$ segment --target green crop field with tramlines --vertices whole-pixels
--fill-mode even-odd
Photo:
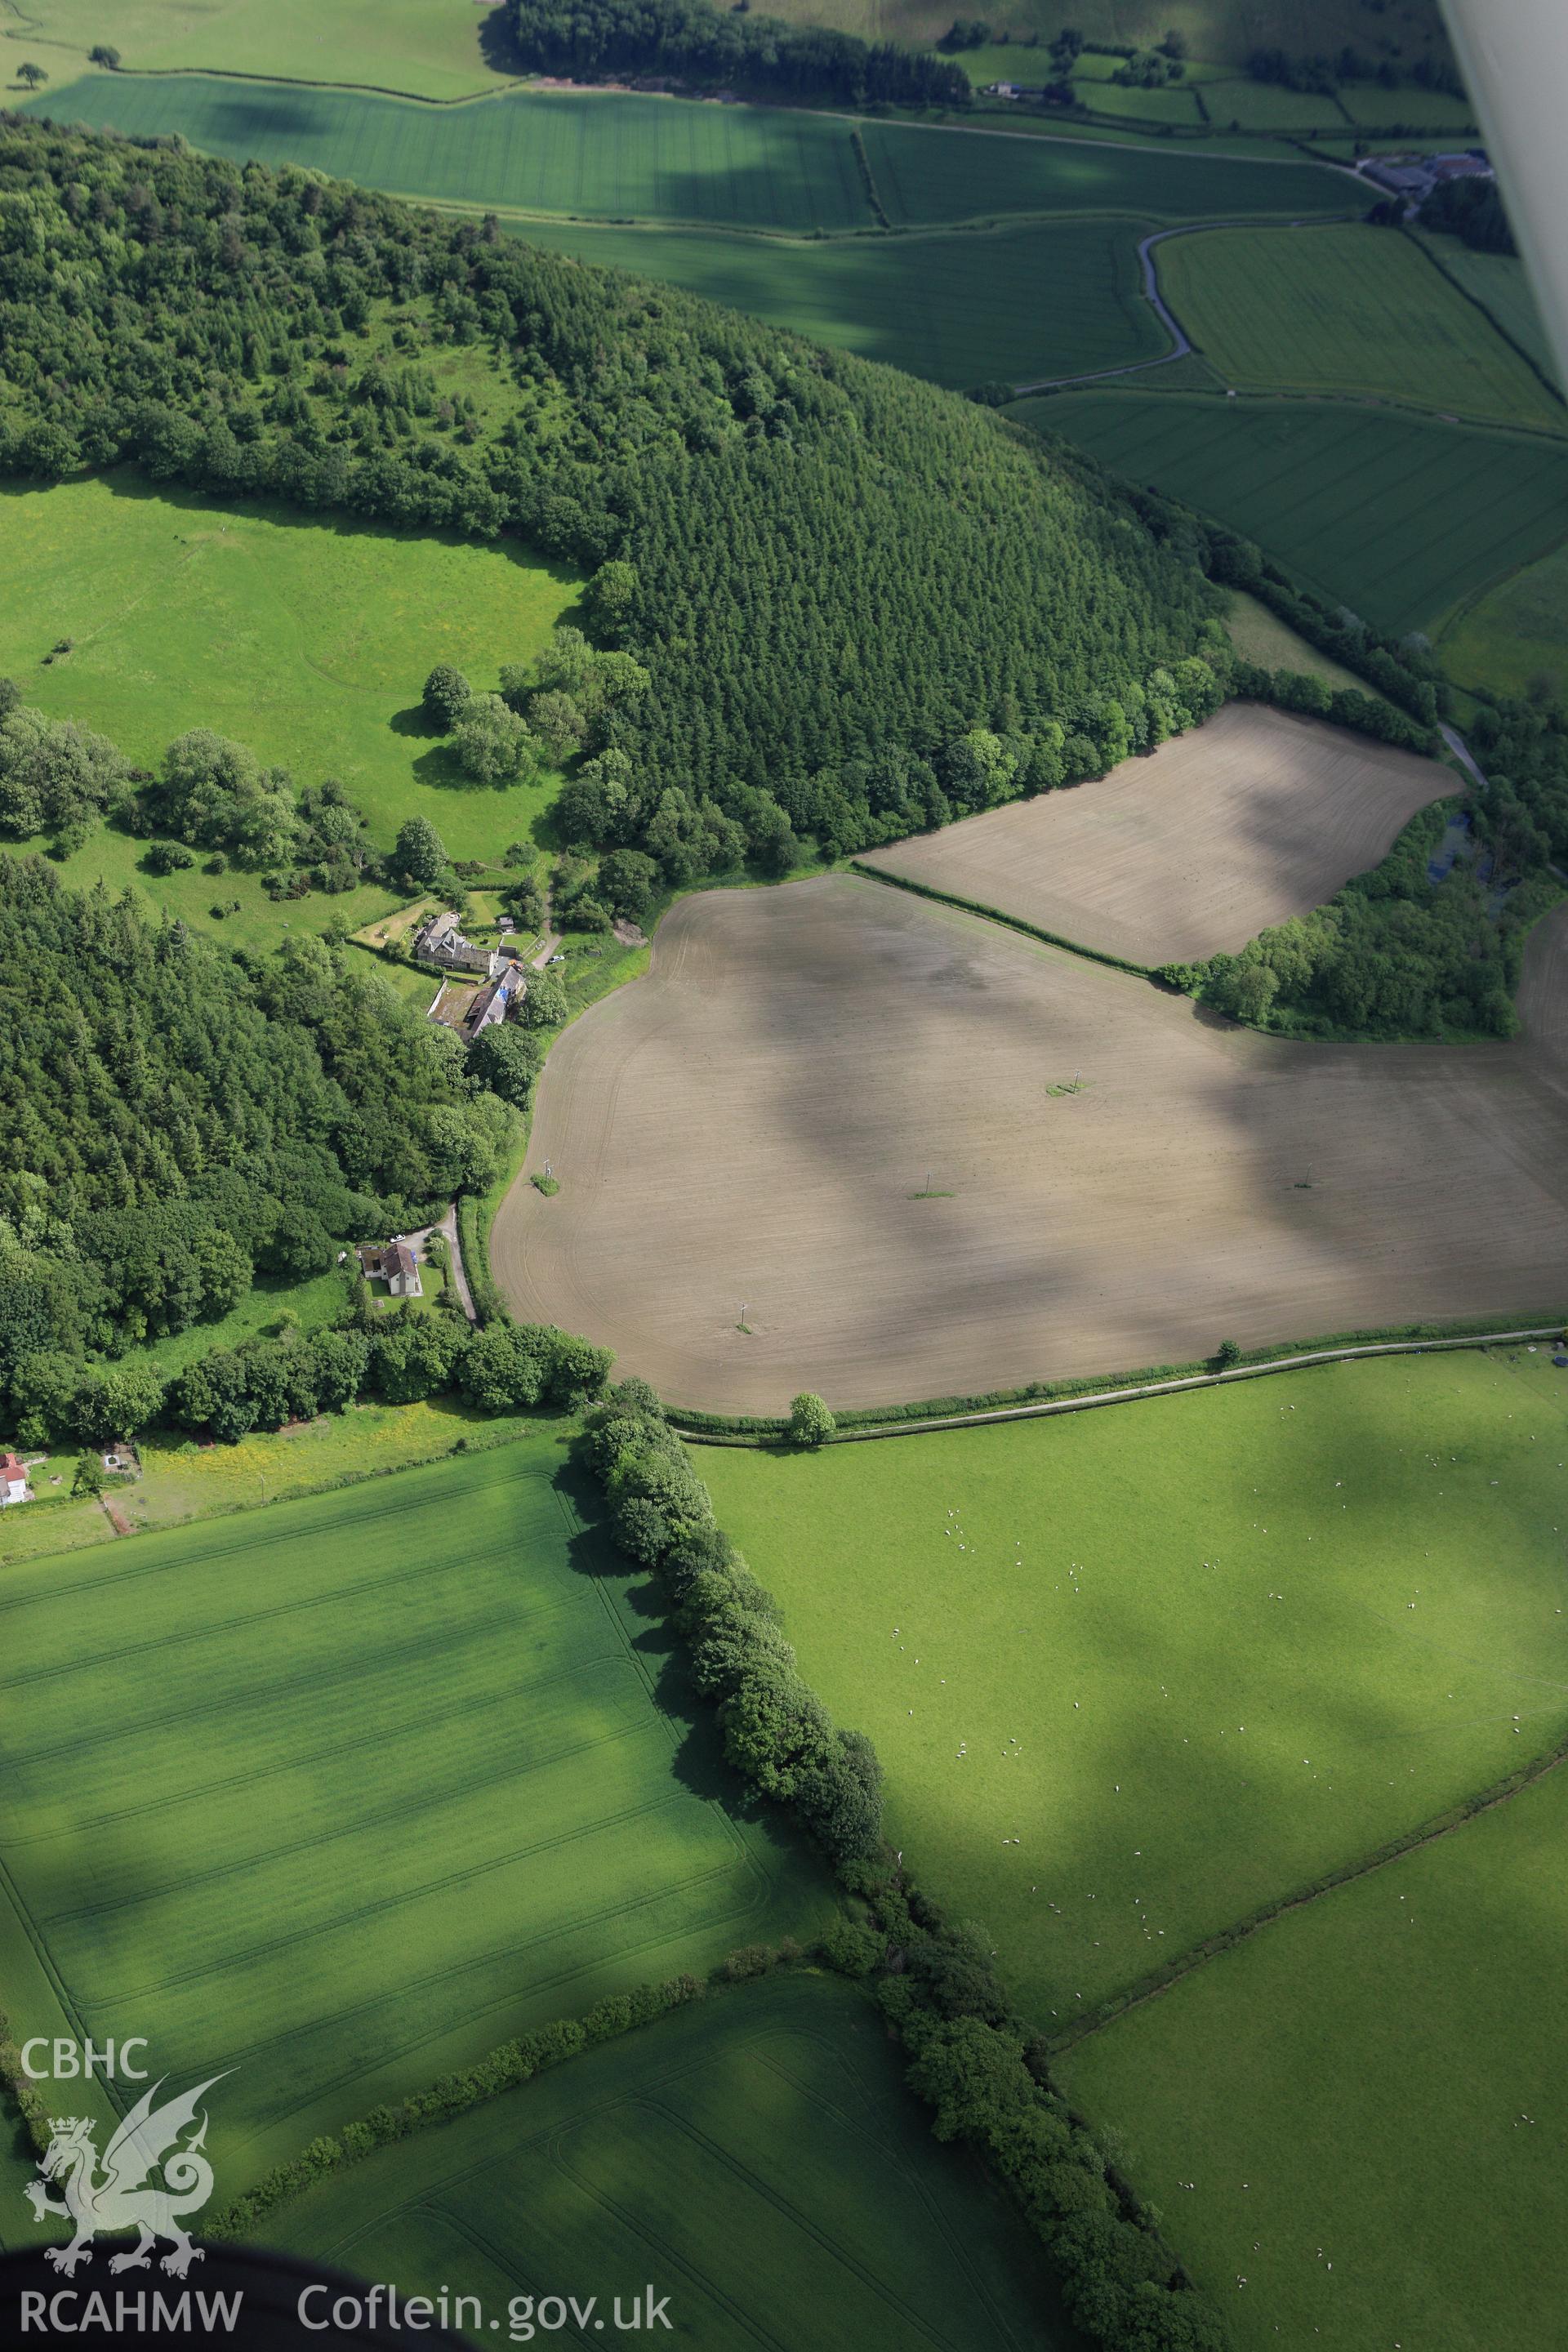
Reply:
[[[1093,219],[1019,224],[984,233],[804,241],[675,229],[650,231],[531,221],[519,229],[528,240],[601,264],[674,283],[810,337],[954,387],[1096,371],[1159,356],[1168,341],[1141,291],[1133,225]]]
[[[606,2331],[616,2295],[629,2307],[651,2276],[667,2294],[677,2339],[706,2346],[809,2344],[815,2352],[858,2352],[893,2345],[946,2352],[1066,2352],[1081,2340],[1058,2320],[1052,2280],[1015,2215],[962,2152],[939,2146],[901,2082],[902,2063],[875,2008],[861,1993],[814,1972],[729,1990],[566,2066],[314,2188],[268,2224],[272,2242],[432,2296],[456,2286],[481,2299],[481,2316],[461,2315],[478,2341],[515,2296],[596,2292]]]
[[[617,93],[517,91],[439,109],[358,92],[275,87],[195,75],[170,78],[91,74],[41,92],[25,110],[139,135],[176,131],[209,152],[311,166],[395,193],[467,206],[838,233],[876,225],[847,118],[773,108],[726,106]],[[1138,217],[1311,216],[1355,209],[1361,193],[1347,178],[1301,162],[1250,162],[1086,142],[994,138],[984,132],[868,122],[862,134],[879,201],[895,227],[1019,214],[1117,212]]]
[[[1568,412],[1529,362],[1498,331],[1488,313],[1458,289],[1415,239],[1358,225],[1327,226],[1304,234],[1285,228],[1222,229],[1166,240],[1158,254],[1162,291],[1196,345],[1226,382],[1241,390],[1357,396],[1365,394],[1489,424],[1525,425],[1557,433],[1568,428]]]
[[[1124,389],[1065,393],[1016,405],[1009,414],[1086,446],[1112,470],[1179,498],[1250,537],[1321,592],[1395,635],[1433,630],[1457,604],[1521,564],[1545,553],[1568,533],[1568,446],[1550,438],[1456,425],[1342,404],[1279,400],[1256,403]]]
[[[809,1937],[826,1903],[826,1881],[765,1829],[738,1820],[708,1721],[688,1726],[660,1647],[650,1654],[624,1564],[580,1525],[563,1475],[564,1439],[548,1423],[518,1443],[317,1497],[14,1567],[2,1601],[5,1696],[0,1973],[16,2034],[147,2035],[162,2072],[193,2082],[232,2068],[211,2117],[223,2194],[385,2095],[401,2095],[528,2026],[584,2011],[602,1994],[712,1963],[734,1944],[794,1927]]]

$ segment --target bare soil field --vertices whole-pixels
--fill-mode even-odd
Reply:
[[[678,1405],[742,1412],[778,1412],[804,1387],[841,1406],[886,1404],[1195,1358],[1229,1336],[1247,1346],[1402,1320],[1559,1311],[1568,1237],[1568,906],[1553,911],[1531,940],[1521,1003],[1531,1034],[1510,1045],[1311,1046],[1237,1029],[1140,980],[867,879],[832,875],[780,888],[701,894],[679,902],[656,934],[648,975],[595,1006],[562,1036],[541,1080],[527,1169],[550,1161],[563,1189],[548,1200],[521,1177],[500,1208],[491,1238],[494,1276],[516,1313],[589,1334]]]
[[[1002,807],[869,854],[865,863],[1012,916],[1094,950],[1149,967],[1237,950],[1262,929],[1321,904],[1349,878],[1378,862],[1413,814],[1458,787],[1442,765],[1344,730],[1258,705],[1230,704],[1205,726],[1121,765],[1104,779]]]

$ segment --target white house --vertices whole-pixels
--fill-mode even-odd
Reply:
[[[0,1506],[24,1502],[30,1498],[26,1465],[14,1452],[5,1452],[0,1458]]]

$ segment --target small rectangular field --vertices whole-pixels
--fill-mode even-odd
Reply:
[[[1568,425],[1568,414],[1525,360],[1500,335],[1486,312],[1441,272],[1415,239],[1359,224],[1302,230],[1262,227],[1224,228],[1166,241],[1157,254],[1162,291],[1200,351],[1227,381],[1242,390],[1344,394],[1370,394],[1489,424],[1528,425],[1560,433]]]
[[[1538,927],[1528,953],[1520,1005],[1531,1035],[1514,1045],[1306,1045],[1237,1029],[1141,980],[877,881],[835,875],[769,890],[713,891],[679,901],[655,933],[648,976],[593,1007],[553,1046],[536,1098],[528,1168],[551,1160],[561,1192],[548,1200],[521,1179],[494,1221],[491,1268],[516,1312],[605,1340],[674,1403],[742,1413],[780,1413],[803,1388],[857,1407],[909,1402],[1208,1355],[1224,1337],[1258,1344],[1394,1321],[1562,1309],[1568,1177],[1562,1145],[1563,909]],[[1457,1246],[1473,1219],[1485,1224],[1486,1248]]]
[[[587,2053],[434,2132],[382,2152],[297,2200],[264,2226],[268,2242],[416,2292],[476,2294],[484,2305],[476,2339],[520,2292],[595,2294],[605,2327],[616,2294],[631,2306],[652,2274],[679,2342],[698,2352],[732,2352],[742,2344],[824,2352],[1051,2352],[1079,2341],[1058,2318],[1054,2283],[1023,2224],[964,2152],[934,2142],[926,2115],[902,2083],[902,2061],[869,2000],[830,1978],[782,1976],[723,1994]]]
[[[1113,470],[1180,498],[1253,539],[1311,585],[1386,632],[1431,631],[1458,601],[1552,548],[1568,534],[1568,448],[1552,439],[1446,424],[1345,404],[1272,400],[1252,403],[1125,390],[1100,390],[1020,402],[1008,414],[1084,446]]]
[[[1168,340],[1142,293],[1134,224],[1109,219],[1026,224],[959,235],[792,242],[714,231],[634,230],[531,220],[516,226],[526,241],[677,285],[808,336],[953,388],[1098,371],[1159,355]]]
[[[380,2098],[411,2090],[527,2025],[583,2010],[605,1992],[715,1960],[735,1943],[814,1926],[827,1895],[795,1850],[735,1815],[710,1730],[679,1720],[680,1685],[659,1672],[625,1570],[577,1520],[563,1477],[563,1439],[547,1424],[515,1444],[274,1508],[35,1560],[9,1570],[0,1616],[5,1661],[0,1969],[16,2032],[147,2035],[154,2070],[187,2081],[235,2070],[213,2102],[213,2137],[226,2193]]]
[[[1445,1837],[1273,1924],[1072,2050],[1062,2071],[1071,2101],[1118,2142],[1120,2162],[1139,2193],[1157,2205],[1191,2272],[1224,2307],[1244,2352],[1269,2352],[1283,2342],[1342,2352],[1394,2344],[1436,2352],[1561,2352],[1568,2287],[1568,2169],[1563,2161],[1568,2007],[1562,1958],[1568,1937],[1568,1774],[1560,1771]]]
[[[1375,865],[1415,811],[1455,790],[1455,776],[1437,763],[1330,726],[1259,705],[1230,704],[1205,725],[1121,765],[1103,779],[985,812],[947,828],[869,853],[863,863],[891,875],[1014,917],[1055,936],[1148,968],[1237,950],[1259,931],[1321,904],[1351,877]]]
[[[1052,1419],[835,1446],[811,1455],[698,1446],[693,1454],[722,1522],[780,1603],[804,1672],[837,1716],[870,1735],[887,1772],[888,1832],[938,1901],[988,1927],[1005,1976],[1034,2023],[1057,2035],[1205,1938],[1378,1850],[1554,1746],[1568,1727],[1561,1528],[1568,1523],[1568,1377],[1522,1350],[1345,1363]]]

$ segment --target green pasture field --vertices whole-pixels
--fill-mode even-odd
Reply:
[[[1258,599],[1244,591],[1230,591],[1230,608],[1226,617],[1226,627],[1234,646],[1244,658],[1268,669],[1281,669],[1321,677],[1331,688],[1369,693],[1367,681],[1313,646]]]
[[[826,1881],[776,1830],[741,1819],[707,1712],[688,1717],[683,1683],[619,1559],[577,1518],[561,1427],[544,1423],[516,1443],[313,1499],[40,1559],[10,1571],[1,1602],[7,1764],[0,1822],[7,1896],[0,1910],[0,1973],[13,2021],[28,2032],[147,2035],[155,2067],[184,2082],[235,2070],[212,2104],[213,2140],[226,2192],[382,2097],[414,2088],[527,2026],[584,2010],[605,1992],[715,1961],[734,1944],[816,1929],[829,1905]]]
[[[1399,122],[1415,131],[1440,135],[1474,137],[1478,128],[1473,102],[1447,93],[1404,85],[1393,91],[1384,90],[1374,82],[1348,84],[1340,90],[1340,100],[1352,122],[1360,129],[1385,130]]]
[[[1015,383],[1043,374],[1087,373],[1157,355],[1168,341],[1142,290],[1134,226],[1116,220],[1051,221],[961,234],[791,243],[715,232],[597,228],[584,225],[529,222],[517,229],[529,242],[676,284],[822,341],[961,390],[990,380]]]
[[[374,840],[387,847],[405,816],[427,814],[454,856],[497,856],[547,803],[548,782],[503,791],[472,785],[417,713],[423,679],[437,661],[453,661],[479,687],[492,685],[501,662],[529,658],[574,599],[573,575],[507,544],[489,545],[247,501],[231,507],[122,472],[42,488],[0,487],[0,674],[16,677],[27,701],[104,732],[142,765],[153,766],[174,736],[202,725],[247,741],[267,763],[286,765],[302,785],[335,774],[369,817]],[[279,917],[252,878],[227,872],[216,883],[196,868],[147,885],[162,904],[201,917],[212,898],[255,897],[275,933]],[[338,899],[312,898],[288,910],[291,921],[315,924],[335,910],[356,928],[393,902],[363,890]],[[71,877],[101,866],[116,880],[130,879],[145,845],[104,836],[69,861]],[[43,656],[68,635],[74,650],[45,666]]]
[[[1244,391],[1378,395],[1485,423],[1568,429],[1568,413],[1477,304],[1459,292],[1415,241],[1381,229],[1359,225],[1319,228],[1309,234],[1252,226],[1169,239],[1158,251],[1162,291],[1196,345],[1228,381]]]
[[[901,2059],[865,1996],[829,1978],[791,1973],[725,1992],[574,2061],[426,2136],[385,2150],[304,2194],[264,2225],[268,2244],[435,2296],[443,2286],[480,2297],[486,2323],[519,2295],[595,2292],[605,2324],[618,2294],[628,2307],[652,2276],[679,2341],[703,2352],[756,2344],[816,2351],[1042,2352],[1077,2341],[1055,2318],[1054,2287],[1021,2222],[969,2158],[931,2139],[928,2119],[903,2084]],[[469,2311],[463,2317],[477,2341],[488,2332]]]
[[[58,89],[46,89],[29,110],[137,135],[177,131],[205,152],[272,163],[294,162],[398,194],[448,203],[616,217],[652,217],[805,231],[873,226],[845,119],[811,113],[611,93],[518,90],[446,109],[352,92],[279,88],[199,77],[136,79],[92,73]]]
[[[309,1332],[335,1326],[343,1319],[352,1300],[353,1264],[299,1280],[260,1276],[240,1304],[221,1318],[195,1325],[131,1351],[116,1361],[153,1363],[166,1378],[173,1378],[194,1361],[216,1349],[232,1349],[258,1333],[276,1331],[287,1316],[300,1331]]]
[[[887,1770],[888,1834],[939,1902],[985,1925],[1025,2013],[1058,2031],[1205,1937],[1403,1833],[1552,1746],[1568,1719],[1562,1533],[1568,1524],[1568,1379],[1522,1353],[1352,1362],[1051,1420],[837,1446],[805,1455],[702,1447],[697,1458],[720,1517],[780,1603],[805,1674],[837,1718],[869,1734]]]
[[[1138,127],[1173,124],[1184,129],[1196,129],[1204,120],[1191,84],[1186,80],[1156,88],[1119,85],[1107,73],[1085,75],[1081,59],[1074,79],[1076,98],[1100,116],[1109,116]],[[1118,60],[1096,58],[1086,61],[1096,66],[1113,66]]]
[[[1455,236],[1412,233],[1434,262],[1489,312],[1502,331],[1555,383],[1557,368],[1523,261],[1516,256],[1484,253],[1468,247]]]
[[[1460,611],[1444,629],[1438,641],[1439,653],[1452,676],[1461,683],[1486,684],[1498,692],[1522,694],[1542,686],[1556,699],[1568,695],[1568,545],[1561,545],[1538,562],[1526,565]]]
[[[1047,45],[1066,24],[1078,27],[1090,42],[1153,46],[1173,27],[1184,34],[1192,60],[1238,68],[1258,46],[1330,52],[1348,43],[1366,50],[1373,34],[1363,0],[1314,0],[1307,17],[1299,0],[1253,0],[1242,10],[1231,0],[1013,0],[1005,17],[993,17],[994,28],[1018,43],[1036,32]],[[953,22],[953,9],[942,0],[769,0],[770,12],[791,21],[829,25],[865,37],[932,47]],[[1397,37],[1407,64],[1426,54],[1447,55],[1436,0],[1409,0],[1400,10]]]
[[[1462,427],[1344,404],[1237,400],[1111,389],[1061,394],[1017,404],[1007,414],[1085,446],[1113,470],[1166,491],[1252,538],[1310,584],[1394,635],[1435,628],[1458,603],[1559,543],[1568,532],[1568,448],[1548,438]]]
[[[1568,2071],[1568,2000],[1561,1958],[1568,1934],[1568,1875],[1557,1865],[1568,1839],[1568,1776],[1560,1771],[1445,1837],[1277,1922],[1073,2049],[1061,2069],[1069,2095],[1113,2141],[1136,2189],[1157,2205],[1190,2270],[1225,2307],[1244,2352],[1266,2352],[1283,2342],[1342,2352],[1400,2344],[1436,2352],[1558,2352],[1568,2286],[1568,2172],[1563,2162],[1563,2084]]]
[[[1335,100],[1291,90],[1279,84],[1258,82],[1245,76],[1204,85],[1204,103],[1211,122],[1223,128],[1237,122],[1243,130],[1290,132],[1343,129],[1345,117]]]
[[[473,94],[497,77],[486,57],[486,18],[467,0],[117,0],[110,19],[98,0],[27,0],[0,16],[6,66],[32,57],[58,79],[85,62],[90,47],[109,38],[120,50],[127,71],[211,68],[231,73],[278,76],[299,81],[342,82],[405,90],[437,100]]]

